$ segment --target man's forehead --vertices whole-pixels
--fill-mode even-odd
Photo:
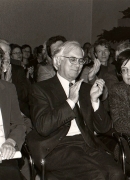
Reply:
[[[95,49],[99,49],[97,50],[102,49],[107,49],[109,48],[105,45],[99,45],[95,47],[97,48]]]
[[[68,50],[64,51],[64,55],[66,55],[70,57],[70,56],[74,57],[79,56],[81,59],[83,56],[83,50],[79,47],[75,47],[72,49],[66,49]]]
[[[30,48],[29,47],[25,47],[23,50],[23,51],[28,50],[30,51]]]

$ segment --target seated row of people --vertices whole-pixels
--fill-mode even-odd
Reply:
[[[116,87],[116,82],[119,82],[116,72],[121,73],[124,69],[124,82],[129,85],[129,72],[129,62],[128,62],[125,54],[124,63],[120,64],[120,68],[122,71],[118,71],[119,67],[118,57],[114,65],[108,63],[108,59],[110,54],[110,47],[108,42],[102,39],[94,44],[94,52],[96,57],[91,64],[86,65],[86,58],[84,58],[84,52],[79,43],[72,41],[68,41],[62,36],[51,37],[43,46],[40,46],[35,49],[35,59],[29,59],[30,57],[31,47],[27,45],[21,47],[15,44],[10,44],[3,40],[0,41],[1,63],[1,79],[8,81],[15,85],[18,97],[19,104],[22,118],[23,118],[21,122],[26,126],[26,134],[31,131],[31,136],[43,136],[44,147],[52,150],[45,153],[45,158],[47,155],[47,172],[52,171],[53,175],[58,179],[64,179],[68,178],[73,179],[95,179],[98,177],[103,180],[107,179],[109,173],[109,180],[119,179],[123,180],[124,176],[120,167],[116,164],[111,156],[106,154],[102,147],[98,149],[95,136],[94,135],[94,131],[105,133],[112,127],[110,118],[103,108],[101,101],[108,100],[108,96],[113,97],[110,92],[115,92],[115,90],[111,91],[111,87]],[[116,100],[111,100],[110,107],[114,110],[112,106]],[[50,137],[49,144],[46,144],[46,137]],[[77,103],[80,109],[80,113],[76,111]],[[111,113],[116,112],[109,109],[106,109]],[[75,83],[69,88],[69,83]],[[55,162],[53,167],[51,164],[53,160]],[[71,164],[70,169],[66,164]],[[61,155],[65,154],[64,160]],[[34,130],[32,132],[32,121]],[[113,122],[118,122],[115,118]],[[86,81],[87,78],[87,84],[82,81]],[[99,142],[98,147],[102,145]],[[78,156],[78,162],[76,165],[77,158]],[[61,176],[66,173],[65,177]],[[31,83],[35,84],[32,87]],[[25,133],[25,128],[22,132]],[[7,158],[12,158],[13,155],[9,157]],[[100,165],[99,161],[103,162]],[[62,139],[59,141],[56,139]],[[78,167],[77,164],[81,164]],[[129,55],[129,50],[127,50]],[[112,113],[112,118],[114,117]]]

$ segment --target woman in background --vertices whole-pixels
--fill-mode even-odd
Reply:
[[[130,50],[126,50],[119,54],[119,55],[117,59],[116,68],[119,76],[122,77],[122,81],[121,81],[113,86],[109,94],[109,98],[110,108],[111,115],[115,129],[119,132],[125,133],[130,136]]]
[[[116,64],[116,67],[119,78],[121,81],[113,85],[109,93],[109,98],[110,110],[111,118],[112,116],[113,125],[117,132],[124,133],[128,136],[130,136],[130,50],[126,50],[122,52],[118,55],[118,56]],[[123,140],[125,148],[126,154],[127,165],[130,164],[130,150],[125,140]],[[118,146],[116,146],[115,150],[115,154],[117,157],[118,153]]]

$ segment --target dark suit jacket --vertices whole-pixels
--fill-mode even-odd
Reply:
[[[0,80],[0,105],[3,121],[4,130],[5,134],[5,138],[11,138],[15,141],[17,145],[19,150],[20,150],[25,138],[25,133],[26,129],[24,125],[23,119],[20,112],[19,107],[16,90],[13,84],[2,80]]]
[[[12,67],[12,83],[15,85],[18,97],[18,98],[20,109],[24,115],[25,114],[29,119],[30,117],[29,102],[28,96],[29,94],[30,83],[27,80],[23,67],[18,65],[12,64],[11,63]]]
[[[70,121],[77,117],[69,105],[66,100],[67,98],[65,93],[60,82],[56,76],[48,80],[43,81],[33,85],[32,90],[30,94],[30,103],[31,113],[33,124],[35,128],[28,136],[28,143],[32,150],[32,154],[36,157],[37,162],[41,153],[43,158],[47,156],[67,134],[69,130],[70,126]],[[93,110],[90,99],[90,93],[91,85],[84,83],[81,86],[79,93],[79,99],[80,107],[82,114],[83,118],[78,122],[78,126],[86,143],[91,147],[96,147],[94,133],[96,131],[101,133],[105,133],[109,130],[111,126],[111,122],[109,118],[103,109],[101,103],[99,108],[95,113]],[[35,147],[37,150],[37,155],[34,151]],[[35,145],[34,140],[36,143]]]

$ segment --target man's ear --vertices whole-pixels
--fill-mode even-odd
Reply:
[[[54,57],[53,60],[53,64],[56,69],[57,71],[58,69],[58,68],[61,64],[61,59],[58,57]]]
[[[57,59],[57,63],[59,67],[61,64],[61,60],[58,56]]]

